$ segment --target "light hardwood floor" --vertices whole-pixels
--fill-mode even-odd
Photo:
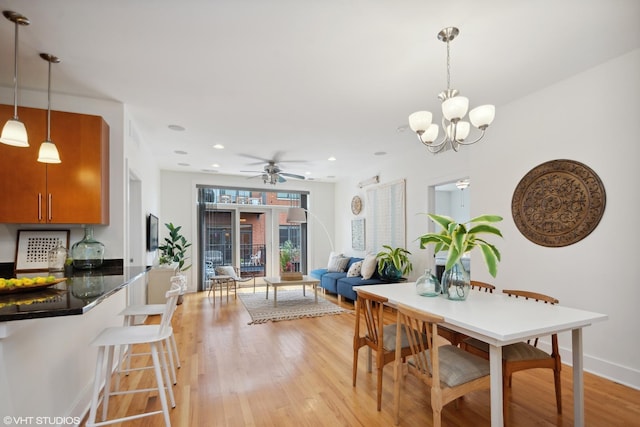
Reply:
[[[384,367],[382,411],[376,411],[376,376],[366,372],[366,350],[361,349],[357,386],[352,388],[351,378],[354,317],[353,313],[248,326],[250,318],[240,300],[216,301],[215,308],[205,292],[186,295],[175,316],[174,322],[182,366],[178,371],[178,383],[174,387],[177,405],[170,413],[173,427],[216,426],[393,426],[393,364]],[[514,427],[573,426],[572,373],[570,366],[563,365],[562,380],[564,413],[560,416],[556,414],[552,374],[550,370],[535,370],[515,373],[510,404],[510,425]],[[640,391],[585,373],[585,417],[587,426],[640,426]],[[447,405],[442,412],[444,426],[490,426],[489,391],[469,393],[461,402]],[[408,376],[403,390],[400,426],[432,425],[429,393],[415,378]],[[136,413],[143,408],[160,408],[157,394],[142,393],[115,398],[110,405],[110,417]],[[122,383],[122,387],[141,386],[152,383],[153,377],[151,370],[130,375]],[[163,425],[161,415],[122,424],[130,427]],[[139,357],[135,364],[146,363],[146,357]],[[353,308],[352,304],[342,302],[342,307]]]

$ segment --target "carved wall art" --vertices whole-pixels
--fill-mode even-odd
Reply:
[[[536,166],[524,176],[515,189],[512,200],[512,214],[516,225],[522,234],[531,241],[542,246],[553,247],[568,246],[581,240],[590,234],[597,226],[604,212],[606,201],[605,189],[600,179],[594,171],[580,162],[569,160],[554,160]]]

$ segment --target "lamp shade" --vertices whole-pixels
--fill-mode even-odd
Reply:
[[[456,123],[450,123],[447,127],[447,137],[452,141],[456,141],[460,142],[467,138],[469,134],[470,130],[470,126],[469,122],[464,121],[460,121]]]
[[[426,131],[432,123],[432,113],[425,111],[417,111],[419,112],[412,113],[409,117],[409,124],[411,129],[415,132]]]
[[[420,134],[420,139],[423,143],[427,144],[431,144],[432,143],[437,139],[439,132],[439,126],[436,124],[431,124],[425,132],[421,135]]]
[[[467,97],[460,96],[456,96],[445,100],[442,104],[442,108],[443,114],[446,119],[450,121],[457,119],[460,119],[465,116],[468,110],[469,101]]]
[[[288,209],[286,221],[289,223],[306,223],[307,221],[305,209],[297,207],[292,207]]]
[[[469,112],[469,118],[472,124],[477,128],[483,129],[489,126],[493,122],[495,115],[495,105],[483,105],[475,108]]]
[[[14,118],[15,119],[9,119],[4,126],[0,138],[0,142],[9,145],[20,147],[27,147],[29,146],[27,133],[26,128],[23,122]]]
[[[51,163],[55,164],[62,163],[56,146],[53,142],[45,141],[41,145],[39,151],[39,155],[37,161],[43,163]]]

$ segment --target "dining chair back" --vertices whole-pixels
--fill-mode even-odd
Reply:
[[[180,292],[180,288],[176,287],[166,292],[166,302],[161,321],[159,325],[122,326],[106,328],[90,343],[98,348],[98,352],[91,405],[86,426],[91,427],[113,424],[158,414],[163,414],[165,427],[170,427],[170,419],[167,400],[167,393],[172,407],[176,406],[173,391],[170,383],[169,372],[164,351],[162,345],[172,335],[171,317],[175,309]],[[111,368],[113,364],[115,348],[119,346],[129,346],[142,344],[149,345],[156,379],[156,387],[121,391],[111,391]],[[160,399],[161,409],[144,412],[137,414],[107,420],[110,396],[153,391],[157,390]],[[99,404],[100,387],[104,382],[102,402],[102,421],[95,423]],[[107,356],[106,366],[104,360],[105,352]]]
[[[444,326],[440,325],[439,328],[439,336],[449,341],[453,346],[459,346],[468,336],[459,332],[453,330]],[[476,289],[481,292],[486,292],[491,293],[495,290],[495,286],[484,282],[472,280],[470,281],[471,289]]]
[[[502,352],[503,392],[503,417],[506,421],[508,416],[507,405],[509,397],[507,393],[510,389],[512,384],[512,374],[518,371],[539,368],[553,369],[557,413],[562,414],[561,381],[561,360],[559,351],[557,334],[551,334],[551,353],[548,353],[537,347],[538,337],[532,341],[514,343],[503,347]],[[560,303],[556,298],[543,294],[522,290],[503,290],[509,297],[522,298],[526,300],[530,299],[552,305]],[[488,344],[473,338],[466,338],[461,344],[461,348],[476,355],[489,359],[489,349]]]
[[[399,304],[397,310],[396,355],[394,365],[394,417],[395,425],[399,425],[399,415],[401,383],[404,377],[403,367],[409,373],[414,375],[430,388],[431,404],[433,415],[433,426],[441,427],[441,412],[444,405],[472,391],[490,389],[490,368],[487,360],[464,351],[458,347],[451,345],[438,345],[439,324],[445,320],[441,317]],[[401,360],[399,346],[401,333],[405,333],[410,349],[410,356],[406,358],[406,364]]]
[[[383,367],[393,361],[396,356],[396,324],[384,324],[384,303],[388,302],[387,298],[377,296],[365,291],[356,289],[357,294],[354,338],[353,343],[353,364],[352,381],[355,388],[357,378],[359,349],[363,347],[367,347],[367,372],[372,372],[372,352],[375,351],[376,355],[377,387],[377,411],[381,410]],[[399,353],[400,357],[404,357],[411,353],[405,336],[403,333],[400,338],[400,346]],[[361,331],[361,322],[364,322],[364,331]]]

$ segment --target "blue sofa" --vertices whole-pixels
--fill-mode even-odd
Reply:
[[[309,274],[320,281],[320,287],[327,291],[338,295],[339,302],[342,297],[355,301],[357,297],[354,287],[364,285],[369,285],[387,283],[378,275],[377,268],[373,275],[370,279],[363,279],[362,276],[352,277],[347,277],[347,272],[353,263],[364,260],[361,258],[351,257],[344,271],[340,272],[328,272],[326,268],[312,270]]]

